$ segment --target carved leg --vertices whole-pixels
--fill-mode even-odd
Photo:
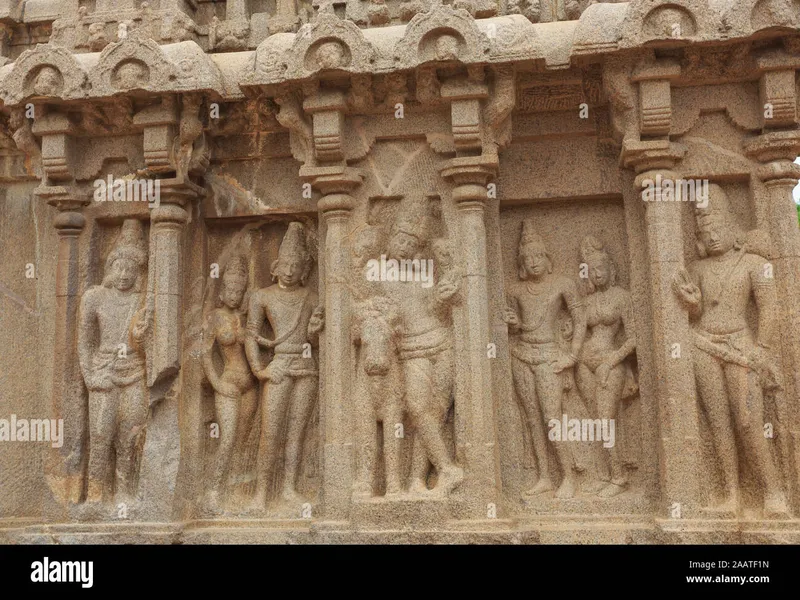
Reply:
[[[547,433],[542,420],[542,413],[536,392],[535,374],[532,367],[516,358],[512,358],[512,376],[518,398],[524,409],[528,426],[530,430],[539,476],[537,483],[531,490],[526,491],[523,495],[534,495],[550,491],[554,489],[550,476],[550,470],[548,450],[546,445]]]
[[[738,506],[739,476],[737,453],[734,432],[732,425],[730,407],[723,370],[718,361],[700,350],[694,350],[694,368],[700,403],[709,421],[709,427],[716,456],[723,473],[725,490],[723,502],[714,508],[721,511],[736,513]]]
[[[426,358],[415,358],[405,361],[404,370],[407,406],[428,456],[439,474],[438,491],[445,493],[455,488],[463,479],[463,470],[456,466],[451,459],[441,434],[441,417],[439,408],[431,398],[433,394],[433,362]]]
[[[236,466],[233,470],[242,481],[247,482],[252,474],[253,458],[257,452],[257,446],[253,452],[253,447],[257,445],[257,440],[252,439],[256,434],[255,428],[258,405],[257,387],[253,387],[242,392],[238,414],[238,422],[236,428],[236,445],[234,451]],[[256,444],[251,444],[252,440]]]
[[[311,416],[317,397],[318,381],[317,377],[303,377],[295,381],[288,417],[286,439],[285,471],[282,496],[283,500],[289,503],[301,503],[305,500],[296,492],[296,484],[299,473],[304,439],[306,428]]]
[[[97,391],[89,393],[90,438],[87,503],[100,503],[103,499],[103,490],[110,471],[112,452],[112,447],[117,416],[118,390],[114,389],[107,391]]]
[[[584,363],[579,363],[575,368],[577,388],[586,405],[592,418],[599,418],[596,399],[596,378],[593,372]],[[612,477],[606,455],[600,444],[596,443],[592,445],[597,479],[587,485],[583,485],[583,490],[588,493],[597,493],[604,489],[610,482]]]
[[[766,516],[786,516],[788,510],[785,496],[782,490],[781,475],[772,458],[768,440],[764,435],[763,428],[764,424],[763,393],[758,377],[753,371],[734,364],[726,364],[724,370],[730,396],[733,418],[736,431],[740,433],[741,443],[764,488],[764,505]]]
[[[619,404],[625,379],[625,365],[619,364],[610,371],[606,386],[597,386],[597,401],[599,418],[609,420],[617,420]],[[610,484],[600,491],[599,496],[606,498],[616,496],[624,490],[628,483],[624,467],[622,462],[616,438],[613,447],[607,448],[612,476]]]
[[[267,494],[274,475],[274,469],[280,449],[282,423],[286,414],[286,409],[294,382],[291,378],[285,377],[279,384],[269,381],[265,383],[262,392],[261,415],[261,432],[257,462],[257,486],[252,508],[258,510],[263,510],[266,506]]]
[[[427,479],[430,468],[430,462],[420,435],[417,430],[412,439],[412,452],[411,463],[409,492],[413,494],[425,493],[429,491],[427,487]]]
[[[399,400],[390,399],[391,406],[387,407],[382,424],[384,447],[384,459],[386,479],[386,496],[395,495],[401,492],[402,488],[400,480],[400,459],[402,439],[396,434],[395,425],[402,422],[402,407]]]
[[[237,399],[217,393],[215,397],[215,407],[220,436],[216,454],[211,488],[208,499],[209,507],[213,510],[218,509],[226,490],[226,484],[230,466],[232,454],[236,441],[237,432],[236,428],[239,408]]]
[[[373,496],[373,477],[375,470],[375,457],[377,450],[375,446],[375,429],[377,423],[372,400],[370,396],[373,391],[369,386],[370,380],[369,376],[360,371],[358,375],[358,383],[354,400],[355,406],[356,474],[353,490],[353,495],[357,497],[366,498]]]
[[[561,373],[555,373],[550,365],[544,364],[536,367],[536,395],[540,400],[543,410],[543,424],[555,420],[560,422],[562,415],[562,400],[563,390]],[[562,481],[556,493],[557,498],[564,499],[573,497],[576,490],[576,483],[574,473],[572,469],[572,458],[568,444],[564,442],[554,442],[554,448],[560,464],[563,476]]]
[[[116,438],[116,455],[117,493],[132,500],[136,495],[136,484],[138,477],[139,452],[145,431],[148,413],[147,391],[143,379],[120,390],[118,411],[119,425]]]

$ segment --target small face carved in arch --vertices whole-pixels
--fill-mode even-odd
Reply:
[[[435,58],[439,61],[452,61],[458,59],[459,45],[458,39],[452,35],[446,34],[441,36],[436,40],[435,49]]]
[[[62,79],[58,70],[50,66],[44,66],[38,73],[34,82],[33,89],[34,94],[40,96],[52,96],[57,95],[61,88],[62,83]]]
[[[320,45],[316,52],[316,59],[318,64],[321,69],[332,69],[344,66],[345,58],[345,54],[344,49],[340,43],[333,41],[329,41]]]
[[[138,61],[128,61],[118,66],[114,74],[114,83],[116,88],[125,90],[140,87],[148,82],[148,74],[146,66]]]

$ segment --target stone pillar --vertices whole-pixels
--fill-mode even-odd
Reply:
[[[670,201],[650,201],[643,191],[643,183],[652,184],[655,194],[661,193],[656,183],[665,179],[676,179],[680,176],[672,170],[684,154],[685,149],[666,140],[626,141],[622,156],[623,164],[636,172],[635,186],[645,202],[645,229],[650,275],[650,300],[652,307],[653,354],[656,386],[652,400],[657,403],[660,422],[661,507],[658,512],[662,515],[677,516],[677,508],[681,518],[697,516],[700,505],[700,460],[699,418],[692,359],[692,341],[688,314],[673,292],[672,283],[677,272],[684,267],[684,247],[681,215],[685,203]]]
[[[320,417],[323,452],[323,476],[321,493],[324,517],[328,521],[343,521],[348,519],[354,472],[353,416],[351,357],[352,353],[351,329],[350,263],[349,251],[345,244],[350,232],[350,216],[355,201],[349,193],[361,183],[361,176],[353,170],[343,167],[302,167],[301,177],[311,182],[312,186],[323,194],[317,205],[325,226],[324,257],[324,293],[325,326],[322,336],[322,358],[320,366]]]
[[[800,501],[800,471],[800,410],[798,406],[800,399],[800,304],[797,300],[800,296],[800,229],[798,228],[796,206],[793,200],[792,191],[800,178],[800,166],[792,162],[800,153],[800,130],[767,132],[748,142],[745,147],[747,154],[762,163],[755,173],[763,183],[766,193],[760,197],[756,194],[756,202],[764,203],[756,213],[764,215],[765,223],[759,223],[759,227],[767,231],[771,240],[772,255],[770,259],[773,264],[779,301],[779,348],[774,350],[780,355],[783,374],[784,400],[778,407],[779,419],[783,422],[781,428],[789,434],[788,447],[782,447],[782,459],[790,462],[783,468],[789,479],[786,483],[795,505]]]
[[[463,300],[461,323],[455,323],[454,331],[456,340],[456,387],[455,410],[458,433],[463,432],[463,439],[458,439],[457,457],[464,462],[465,480],[458,494],[464,500],[465,512],[458,517],[475,519],[486,518],[492,505],[496,506],[500,496],[501,485],[499,455],[497,445],[496,414],[492,386],[491,363],[487,353],[488,343],[492,341],[489,310],[490,304],[487,286],[487,247],[484,215],[487,198],[487,184],[497,171],[496,155],[493,159],[478,156],[452,159],[446,162],[440,174],[453,183],[452,198],[456,206],[457,232],[454,236],[456,256],[462,257],[463,277],[461,291]]]
[[[59,210],[53,222],[58,235],[58,250],[56,271],[54,352],[53,357],[53,378],[51,402],[51,418],[64,420],[64,445],[57,451],[49,452],[45,467],[48,484],[56,499],[64,505],[77,505],[82,495],[84,462],[83,444],[88,426],[87,408],[84,403],[82,380],[77,353],[77,327],[80,298],[80,275],[79,238],[87,222],[80,210],[88,201],[85,195],[59,187],[39,187],[35,194]]]
[[[89,197],[73,188],[73,140],[74,128],[67,115],[53,108],[36,107],[42,115],[34,121],[31,132],[41,137],[42,183],[33,193],[59,210],[53,222],[59,236],[56,274],[56,312],[53,361],[52,418],[64,418],[64,443],[58,452],[49,453],[45,465],[48,483],[56,499],[65,506],[79,503],[83,491],[84,446],[88,425],[88,413],[84,402],[82,381],[77,353],[77,328],[80,286],[79,237],[87,221],[79,210],[89,202]]]
[[[183,329],[183,231],[188,218],[184,205],[197,196],[196,185],[174,180],[161,180],[160,205],[152,210],[146,306],[149,330],[146,348],[147,374],[151,407],[142,459],[140,477],[140,490],[142,497],[142,520],[169,520],[174,517],[177,509],[174,503],[180,453],[179,400],[175,392],[181,386],[175,383],[180,369]]]
[[[188,197],[195,196],[191,191],[181,188],[168,188],[161,191],[161,205],[153,209],[151,216],[150,251],[147,306],[152,325],[153,344],[148,355],[148,385],[152,386],[160,379],[176,374],[180,365],[180,344],[182,316],[182,272],[183,260],[182,233],[189,214],[182,207]]]

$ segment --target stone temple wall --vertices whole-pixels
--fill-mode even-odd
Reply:
[[[386,1],[5,0],[0,9],[0,542],[272,542],[800,542],[800,237],[791,191],[800,178],[800,0],[635,0],[620,3],[524,0]]]

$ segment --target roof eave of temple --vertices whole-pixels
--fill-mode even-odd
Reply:
[[[444,34],[457,39],[457,62],[468,65],[479,64],[537,63],[547,70],[569,68],[576,59],[654,47],[683,47],[701,44],[719,44],[749,39],[797,35],[800,31],[800,15],[771,10],[770,0],[737,0],[733,3],[710,0],[635,0],[627,3],[600,3],[589,6],[577,21],[534,24],[519,14],[475,20],[467,11],[442,4],[417,15],[406,25],[363,29],[328,12],[319,14],[315,22],[302,26],[297,33],[279,33],[266,38],[255,51],[209,54],[193,41],[162,45],[132,32],[127,39],[110,44],[100,53],[74,54],[65,48],[46,43],[26,51],[13,63],[0,68],[0,96],[5,106],[15,106],[42,97],[64,101],[107,98],[139,90],[154,94],[199,91],[230,100],[243,98],[249,89],[267,88],[328,77],[381,74],[439,65],[435,41]],[[48,94],[36,93],[34,79],[45,65],[59,71],[60,80]],[[338,64],[320,65],[320,47],[332,43],[339,47],[332,52]]]

